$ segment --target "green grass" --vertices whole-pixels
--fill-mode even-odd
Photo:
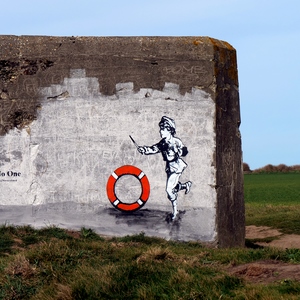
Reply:
[[[300,234],[300,173],[273,173],[271,174],[248,174],[244,176],[244,191],[246,210],[246,225],[268,226],[279,229],[284,233],[291,233]]]
[[[241,300],[272,299],[299,299],[300,283],[289,279],[281,280],[271,284],[250,284],[238,277],[228,273],[227,267],[264,260],[273,260],[300,265],[300,249],[281,250],[267,247],[253,248],[254,244],[248,241],[249,247],[234,249],[220,249],[205,247],[196,242],[178,242],[148,237],[142,234],[120,238],[102,238],[91,229],[83,228],[77,233],[67,231],[54,226],[36,230],[29,226],[18,227],[3,225],[0,229],[0,300],[28,300],[114,299],[237,299]],[[248,225],[267,225],[289,233],[300,233],[299,215],[300,211],[300,173],[296,174],[269,174],[245,175],[246,221]]]
[[[245,201],[247,204],[256,205],[299,205],[300,203],[300,173],[274,173],[270,174],[248,174],[244,175],[244,191]]]
[[[300,283],[292,281],[280,282],[263,286],[250,284],[235,276],[228,274],[225,268],[229,265],[236,265],[261,260],[274,260],[293,263],[300,263],[300,250],[295,249],[283,251],[270,248],[253,249],[249,248],[231,249],[217,249],[204,247],[200,244],[195,242],[172,242],[157,238],[146,237],[143,233],[137,235],[118,238],[105,239],[98,236],[90,229],[83,228],[75,237],[67,231],[53,227],[40,230],[35,230],[29,227],[20,227],[2,226],[0,230],[2,234],[8,237],[12,244],[3,248],[0,258],[0,299],[65,299],[215,299],[297,299]],[[29,236],[37,238],[32,238],[28,244]]]

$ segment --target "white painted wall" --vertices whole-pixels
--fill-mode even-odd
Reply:
[[[175,119],[177,135],[188,148],[189,154],[184,159],[189,167],[182,173],[181,181],[191,180],[193,184],[190,194],[179,193],[178,202],[178,209],[188,211],[185,216],[187,224],[200,222],[200,229],[208,232],[198,234],[206,234],[212,239],[215,235],[215,207],[216,203],[214,154],[215,148],[215,105],[209,94],[195,87],[190,94],[180,95],[178,85],[167,83],[162,91],[145,88],[134,93],[132,83],[119,83],[116,87],[117,93],[111,97],[100,94],[98,78],[86,77],[85,70],[70,70],[70,78],[65,78],[61,84],[40,88],[42,106],[37,119],[26,128],[20,131],[16,129],[0,138],[0,205],[34,205],[69,202],[80,203],[112,208],[106,194],[106,183],[111,173],[120,166],[130,164],[142,169],[150,181],[151,191],[149,199],[143,208],[171,211],[171,205],[165,194],[166,175],[164,163],[161,154],[146,156],[139,154],[129,137],[131,134],[139,145],[152,145],[160,140],[158,122],[165,115]],[[126,194],[124,199],[128,199],[128,192],[135,196],[139,191],[139,182],[129,179],[117,187]],[[203,208],[211,212],[209,216],[201,215]],[[52,98],[67,91],[69,96]],[[19,174],[21,176],[10,176],[9,170]],[[132,189],[127,185],[134,185]],[[199,229],[195,224],[195,231]]]

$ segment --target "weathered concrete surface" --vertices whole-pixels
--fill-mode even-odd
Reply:
[[[32,224],[38,227],[51,224],[73,228],[90,227],[103,234],[120,236],[139,232],[171,239],[198,240],[217,244],[222,247],[239,246],[244,245],[245,229],[241,156],[240,117],[236,52],[228,43],[205,37],[135,37],[125,38],[0,36],[0,212],[0,223]],[[170,221],[171,204],[165,193],[166,180],[165,165],[160,154],[144,156],[137,151],[129,136],[133,136],[140,145],[153,145],[160,140],[158,123],[165,114],[176,121],[176,134],[190,151],[184,159],[188,166],[181,176],[182,183],[189,180],[193,183],[189,194],[179,193],[178,200],[179,215],[174,221]],[[107,199],[106,190],[107,180],[114,170],[123,165],[133,165],[143,170],[149,180],[151,188],[150,197],[143,208],[129,214],[116,210]],[[115,192],[122,201],[129,202],[139,197],[141,188],[137,179],[129,175],[118,179]]]

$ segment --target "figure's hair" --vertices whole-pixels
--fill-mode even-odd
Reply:
[[[159,121],[159,127],[163,127],[170,131],[170,132],[173,137],[176,133],[176,128],[175,121],[172,119],[168,117],[164,116],[161,119],[160,123]]]

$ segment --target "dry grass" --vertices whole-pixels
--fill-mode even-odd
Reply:
[[[16,254],[13,259],[4,270],[8,275],[13,276],[18,276],[24,279],[28,279],[33,276],[37,273],[37,270],[35,266],[31,265],[29,261],[24,255],[25,254]]]
[[[278,282],[262,286],[245,282],[239,275],[229,273],[228,266],[248,263],[260,260],[272,260],[296,263],[300,263],[300,251],[292,250],[286,251],[268,248],[260,249],[217,249],[207,248],[198,243],[169,242],[162,239],[147,237],[143,234],[121,238],[103,239],[91,231],[86,229],[77,234],[71,234],[59,228],[50,228],[37,231],[27,227],[10,227],[2,226],[0,230],[0,242],[3,237],[2,248],[0,248],[0,299],[11,300],[50,300],[95,299],[226,299],[296,299],[300,291],[300,283],[292,281]]]
[[[167,260],[175,260],[176,258],[175,254],[169,249],[168,248],[164,248],[157,246],[153,246],[155,247],[151,247],[140,255],[137,259],[137,263],[148,262],[154,262],[152,261],[159,262],[163,262]]]

